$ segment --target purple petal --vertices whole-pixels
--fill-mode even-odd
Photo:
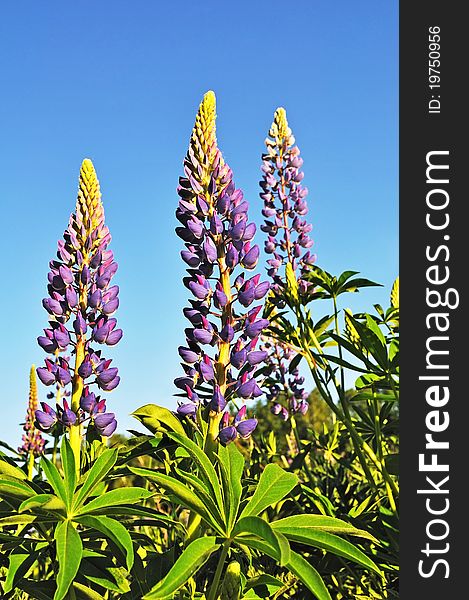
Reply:
[[[116,329],[112,331],[111,331],[107,337],[106,339],[106,343],[108,346],[112,346],[117,344],[119,342],[123,335],[123,333],[122,329]]]
[[[242,421],[237,424],[236,428],[239,435],[244,439],[248,438],[256,428],[258,423],[257,419],[253,418],[247,419]]]
[[[237,437],[237,429],[233,426],[229,426],[224,428],[219,431],[218,438],[220,442],[222,445],[226,445],[231,442],[235,440]]]
[[[38,427],[43,430],[47,430],[51,428],[57,421],[55,411],[53,415],[40,410],[35,410],[35,416]]]
[[[108,383],[104,383],[100,385],[98,384],[101,389],[106,391],[110,391],[114,389],[118,386],[120,381],[120,378],[121,377],[117,376]]]
[[[42,367],[38,367],[36,371],[39,379],[40,379],[43,384],[48,386],[51,385],[56,382],[56,378],[54,373],[50,372],[47,368]]]
[[[264,329],[269,326],[269,321],[266,319],[260,319],[251,323],[246,327],[245,332],[248,337],[253,338],[257,337],[261,332]]]
[[[266,358],[268,354],[266,351],[253,351],[248,353],[247,358],[248,363],[253,366],[258,364],[264,361]]]

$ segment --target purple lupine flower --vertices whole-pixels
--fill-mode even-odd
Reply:
[[[249,438],[257,426],[258,421],[254,418],[250,418],[246,419],[246,405],[243,405],[235,416],[231,425],[230,424],[230,416],[228,412],[224,413],[220,423],[220,427],[218,437],[221,444],[225,445],[237,439],[238,436],[244,439]]]
[[[49,326],[38,339],[39,345],[55,358],[46,359],[45,366],[37,369],[38,376],[44,384],[58,386],[58,398],[71,396],[70,406],[65,399],[62,407],[58,401],[57,413],[48,411],[37,411],[36,419],[43,429],[49,429],[58,421],[65,429],[83,424],[83,411],[90,410],[97,400],[84,383],[95,384],[107,391],[114,389],[120,381],[116,368],[110,368],[108,363],[95,348],[95,344],[116,345],[122,337],[122,330],[118,328],[116,319],[112,317],[119,305],[118,286],[109,285],[118,268],[111,250],[107,250],[112,237],[104,222],[104,214],[99,185],[91,160],[85,159],[81,166],[76,210],[71,216],[62,240],[58,242],[57,259],[50,262],[48,291],[49,297],[43,300],[43,304],[50,316]],[[60,355],[71,347],[73,364]],[[101,431],[109,432],[112,428],[108,425],[101,427]],[[64,389],[72,382],[71,394]],[[99,428],[91,418],[91,423],[99,433]]]
[[[42,454],[44,450],[45,443],[40,430],[35,424],[36,418],[35,413],[38,406],[38,401],[36,377],[36,372],[33,364],[30,371],[30,380],[28,406],[25,422],[23,426],[22,444],[18,449],[19,453],[25,455],[32,455],[36,457]],[[51,428],[54,423],[52,417],[49,425]]]
[[[190,300],[191,306],[183,310],[191,325],[186,331],[187,344],[179,349],[179,354],[183,360],[186,377],[175,379],[176,386],[187,393],[189,402],[181,402],[177,410],[178,414],[194,417],[201,400],[205,408],[204,418],[221,420],[226,404],[236,397],[256,397],[261,391],[255,372],[264,355],[253,356],[250,363],[247,358],[252,338],[256,338],[270,324],[264,319],[256,319],[263,306],[247,312],[244,308],[265,296],[269,288],[269,282],[261,282],[258,275],[246,280],[242,274],[243,269],[252,270],[258,262],[259,248],[253,242],[256,226],[248,220],[249,205],[241,190],[235,188],[232,172],[225,162],[217,145],[215,134],[215,95],[208,91],[200,106],[184,165],[184,177],[180,178],[178,192],[180,199],[175,215],[181,225],[176,228],[176,233],[186,244],[181,256],[189,267],[184,283],[194,297]],[[220,435],[220,441],[229,438],[233,431],[229,430]]]
[[[308,191],[301,183],[304,174],[299,170],[303,163],[290,128],[283,108],[277,108],[266,142],[267,152],[262,155],[262,179],[260,183],[261,191],[260,195],[264,203],[263,213],[265,221],[261,228],[268,235],[265,245],[265,252],[274,256],[268,262],[270,268],[267,273],[273,278],[272,289],[280,301],[284,284],[283,274],[279,272],[281,266],[290,263],[294,273],[299,272],[297,276],[300,292],[312,291],[312,286],[304,277],[314,263],[316,257],[308,250],[314,243],[308,235],[312,228],[303,218],[308,212],[306,201]]]
[[[299,414],[305,415],[309,408],[309,404],[307,400],[308,394],[303,387],[304,379],[300,374],[298,367],[290,370],[290,364],[295,355],[293,351],[280,342],[270,339],[265,339],[263,349],[267,354],[265,361],[270,372],[266,380],[266,394],[267,398],[271,404],[271,412],[283,420],[288,420],[290,415]]]
[[[303,162],[288,124],[285,109],[279,108],[276,112],[266,142],[267,152],[262,155],[262,179],[260,183],[261,191],[260,195],[264,203],[263,214],[265,221],[261,228],[267,235],[264,249],[271,257],[267,262],[269,266],[268,273],[272,280],[272,302],[281,308],[284,304],[286,282],[283,267],[288,267],[297,279],[299,294],[308,295],[314,289],[307,279],[307,275],[317,258],[310,251],[314,241],[308,236],[313,227],[304,218],[308,211],[306,200],[308,189],[302,186],[303,174],[301,170]],[[267,396],[271,403],[271,412],[286,421],[292,413],[305,414],[308,409],[307,394],[302,386],[304,380],[296,367],[288,376],[291,361],[296,354],[280,342],[264,337],[265,344],[263,350],[268,353],[266,362],[270,370],[270,375],[266,381]]]

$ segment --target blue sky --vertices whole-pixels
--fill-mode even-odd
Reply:
[[[137,424],[127,415],[139,406],[149,402],[175,406],[173,380],[179,373],[177,346],[184,342],[182,309],[188,295],[180,280],[185,270],[179,256],[181,242],[174,234],[177,183],[197,107],[205,90],[217,92],[219,144],[251,206],[250,218],[261,223],[258,190],[260,155],[275,108],[284,106],[303,157],[318,264],[334,274],[350,268],[385,285],[353,296],[345,304],[355,310],[370,309],[375,301],[385,304],[398,267],[398,2],[298,0],[294,3],[249,1],[227,3],[211,0],[162,2],[113,0],[69,2],[50,1],[43,3],[25,1],[4,5],[0,25],[0,51],[2,58],[0,173],[1,236],[0,369],[2,412],[0,439],[17,446],[26,408],[29,366],[43,362],[44,354],[35,341],[48,320],[40,302],[45,295],[48,266],[75,204],[78,171],[83,157],[92,158],[100,179],[107,222],[113,237],[112,247],[120,267],[115,279],[121,289],[118,322],[125,332],[122,342],[107,353],[120,369],[122,383],[109,397],[109,405],[117,413],[120,432]],[[47,390],[40,384],[41,400]]]

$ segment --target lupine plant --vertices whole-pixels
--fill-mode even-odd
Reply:
[[[185,248],[180,254],[188,266],[188,275],[183,281],[194,297],[184,312],[191,325],[186,331],[186,345],[179,348],[185,375],[175,380],[176,386],[184,390],[189,401],[181,404],[178,409],[179,414],[195,417],[199,405],[203,412],[203,417],[209,424],[205,448],[211,451],[217,438],[225,444],[239,437],[247,438],[256,427],[256,419],[245,419],[245,406],[240,407],[232,423],[230,413],[225,409],[229,401],[244,400],[259,396],[262,392],[254,375],[255,366],[264,361],[267,352],[255,349],[260,335],[269,323],[266,319],[258,318],[262,305],[255,305],[269,291],[269,283],[260,281],[260,275],[248,276],[246,272],[255,269],[260,254],[259,247],[253,243],[256,227],[248,218],[249,205],[240,189],[236,189],[231,169],[225,162],[217,145],[215,129],[215,95],[209,91],[201,102],[184,165],[184,177],[180,178],[178,192],[180,199],[176,215],[182,226],[176,229],[177,235],[185,241]]]
[[[200,105],[185,162],[185,177],[181,178],[178,190],[180,198],[176,216],[182,224],[176,231],[186,244],[181,256],[190,267],[184,283],[195,297],[184,311],[192,326],[186,330],[187,346],[179,348],[185,375],[175,381],[186,397],[176,410],[182,419],[181,424],[160,407],[147,405],[134,413],[149,429],[169,440],[170,461],[163,459],[165,471],[130,467],[133,473],[150,481],[187,510],[184,549],[175,564],[145,598],[152,599],[170,597],[186,584],[189,577],[194,578],[194,587],[210,600],[231,594],[238,598],[241,591],[256,587],[256,581],[240,568],[248,560],[256,562],[258,575],[267,579],[276,593],[284,584],[274,577],[270,581],[260,565],[269,557],[296,576],[319,599],[331,598],[325,584],[313,565],[295,551],[289,544],[304,544],[344,556],[378,572],[373,562],[349,542],[338,537],[334,533],[368,536],[365,532],[343,522],[316,515],[293,516],[270,524],[265,511],[283,500],[298,484],[297,477],[274,464],[267,464],[254,481],[244,478],[245,460],[236,445],[237,439],[252,436],[256,423],[255,418],[246,419],[247,405],[237,406],[237,401],[259,397],[263,393],[256,377],[268,353],[264,350],[255,350],[256,340],[269,323],[267,319],[259,317],[263,306],[249,307],[266,295],[269,287],[258,275],[248,278],[241,272],[233,279],[236,267],[255,268],[260,251],[252,242],[256,227],[247,219],[248,203],[234,186],[232,174],[217,146],[215,131],[215,96],[209,91]],[[226,408],[230,401],[237,407],[233,418]],[[209,559],[212,555],[217,558],[212,570]],[[202,576],[199,569],[205,562],[207,571]],[[212,357],[206,349],[215,349]]]
[[[70,405],[65,397],[62,404],[57,402],[55,411],[48,403],[42,403],[42,410],[36,410],[36,423],[44,432],[52,432],[56,429],[67,431],[77,467],[79,469],[83,427],[87,423],[87,433],[89,440],[98,435],[108,437],[115,431],[117,424],[114,413],[106,412],[106,401],[89,388],[95,384],[100,390],[108,392],[116,388],[120,380],[117,368],[111,366],[112,359],[106,359],[98,348],[103,345],[112,346],[118,343],[122,337],[122,330],[116,327],[117,321],[113,316],[119,305],[119,287],[109,285],[118,268],[112,252],[108,247],[111,237],[105,223],[99,183],[92,162],[85,158],[80,169],[78,193],[75,212],[71,215],[69,224],[58,244],[57,259],[51,261],[48,276],[48,297],[43,300],[43,305],[49,315],[49,325],[38,339],[38,343],[50,357],[45,359],[45,366],[37,369],[38,378],[47,386],[56,385],[59,392],[71,383]],[[71,350],[72,361],[63,355]]]
[[[102,396],[119,385],[119,374],[103,350],[123,338],[115,317],[119,288],[111,282],[116,271],[96,173],[90,160],[82,162],[76,207],[49,269],[47,298],[42,301],[50,320],[38,342],[48,356],[36,375],[50,390],[38,409],[34,370],[22,447],[0,456],[0,597],[20,600],[247,600],[297,598],[327,600],[357,597],[369,587],[371,597],[390,598],[396,488],[392,467],[397,451],[392,427],[397,399],[398,312],[396,287],[391,310],[377,309],[377,315],[344,313],[345,327],[341,333],[336,297],[370,283],[349,272],[337,280],[316,266],[306,216],[306,190],[302,185],[301,160],[283,109],[277,109],[263,158],[263,191],[268,281],[255,272],[262,254],[255,242],[256,224],[248,219],[249,206],[216,142],[216,96],[209,91],[200,103],[177,191],[176,233],[183,242],[181,257],[188,267],[183,283],[191,297],[182,312],[189,322],[178,352],[182,362],[172,409],[148,403],[131,413],[146,431],[130,430],[130,438],[115,434],[117,422]],[[299,361],[309,365],[317,390],[334,415],[333,431],[302,439],[298,433],[294,455],[282,458],[275,450],[275,434],[270,432],[268,449],[257,427],[259,418],[251,407],[266,397],[276,422],[294,427],[295,414],[308,415],[307,392]],[[308,304],[332,298],[334,313],[313,323]],[[344,387],[342,369],[359,369],[358,391],[351,400]],[[49,450],[39,430],[55,437]]]
[[[316,255],[311,252],[313,241],[309,235],[313,226],[304,218],[308,212],[307,198],[308,190],[302,183],[304,175],[301,169],[303,161],[288,122],[285,109],[281,107],[275,111],[274,119],[265,142],[266,151],[262,156],[262,178],[260,182],[264,221],[260,229],[268,235],[263,246],[268,257],[267,272],[272,282],[267,313],[271,314],[274,307],[278,309],[285,306],[288,290],[287,279],[296,281],[295,285],[299,295],[306,300],[314,289],[305,277],[316,261]],[[291,417],[292,426],[295,431],[295,414],[305,414],[308,409],[307,394],[303,386],[304,378],[298,370],[298,354],[287,345],[264,334],[264,348],[268,351],[265,387],[267,397],[271,404],[271,412],[286,421]]]
[[[37,457],[41,456],[44,450],[45,442],[40,430],[38,430],[35,424],[35,415],[38,405],[38,395],[35,368],[33,364],[30,371],[29,386],[29,395],[27,412],[25,422],[23,426],[24,433],[22,437],[22,445],[18,448],[18,452],[27,458],[27,467],[28,479],[32,479],[35,461]]]
[[[377,533],[381,538],[387,530],[388,564],[396,561],[396,537],[389,532],[396,530],[398,486],[395,476],[395,404],[398,400],[398,345],[393,324],[396,318],[396,283],[392,296],[392,308],[386,312],[377,305],[378,316],[354,315],[344,310],[344,335],[340,333],[338,299],[342,294],[375,284],[348,270],[337,279],[315,265],[316,257],[309,252],[313,243],[308,234],[312,228],[302,217],[309,211],[306,203],[307,189],[302,187],[302,160],[286,118],[286,111],[281,108],[276,111],[266,142],[267,151],[262,157],[261,197],[264,202],[263,214],[265,221],[261,228],[267,235],[265,250],[270,257],[268,272],[273,281],[265,316],[271,320],[271,326],[265,335],[270,351],[268,361],[267,396],[272,402],[271,411],[286,421],[291,416],[292,433],[296,439],[293,465],[303,464],[305,481],[316,481],[313,471],[316,456],[310,440],[301,441],[298,436],[294,415],[302,405],[301,388],[297,384],[299,366],[304,359],[320,394],[336,419],[333,429],[322,441],[324,453],[331,458],[338,449],[340,439],[351,441],[355,460],[354,469],[358,468],[368,487],[367,491],[379,507]],[[354,395],[345,389],[345,368],[362,373],[356,384],[358,393]],[[317,308],[320,299],[332,300],[332,313],[313,320],[311,306]],[[287,405],[279,403],[278,398],[286,399]]]

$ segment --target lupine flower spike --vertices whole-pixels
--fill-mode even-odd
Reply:
[[[260,182],[261,191],[260,195],[264,203],[263,214],[265,220],[261,228],[267,235],[265,250],[270,257],[268,261],[268,274],[272,280],[271,301],[278,306],[282,306],[284,302],[285,281],[287,273],[297,279],[299,293],[305,297],[312,290],[312,286],[304,277],[316,260],[316,255],[311,253],[313,242],[309,236],[312,226],[303,218],[308,212],[306,200],[308,189],[302,186],[303,174],[301,168],[303,161],[288,123],[285,108],[277,108],[269,134],[265,141],[267,152],[262,155],[262,168],[263,176]],[[264,344],[262,348],[268,351],[267,363],[270,368],[271,385],[269,385],[267,394],[271,404],[271,411],[282,419],[287,420],[291,414],[300,413],[305,414],[308,409],[307,395],[302,386],[304,379],[297,370],[289,371],[289,365],[296,354],[279,342],[263,337]],[[281,403],[281,399],[286,401],[286,406]]]
[[[210,423],[206,447],[209,453],[215,447],[216,439],[225,444],[239,436],[248,437],[258,422],[254,419],[244,419],[245,406],[241,408],[232,425],[229,425],[230,415],[225,409],[229,401],[239,398],[243,401],[263,394],[255,377],[256,368],[265,358],[268,353],[255,349],[260,335],[269,322],[259,316],[262,306],[253,306],[269,291],[269,283],[260,281],[260,275],[249,276],[247,272],[256,268],[260,250],[253,242],[256,226],[248,220],[248,205],[241,190],[235,188],[232,171],[225,162],[217,145],[215,130],[216,108],[214,93],[210,91],[205,96],[199,108],[184,165],[184,177],[180,178],[178,193],[180,199],[176,214],[181,226],[175,230],[186,244],[181,256],[188,266],[184,283],[193,296],[184,312],[191,325],[186,330],[186,346],[178,348],[185,376],[176,379],[175,383],[185,397],[178,408],[178,414],[194,418],[199,408]],[[224,430],[231,427],[229,436]]]
[[[70,442],[78,459],[80,453],[82,425],[88,421],[88,434],[107,436],[112,434],[117,425],[114,413],[107,413],[105,401],[90,391],[90,385],[96,385],[100,390],[110,391],[118,386],[120,380],[117,368],[111,366],[111,359],[106,359],[98,349],[99,345],[112,346],[118,343],[122,336],[122,330],[117,328],[117,321],[113,316],[119,305],[118,294],[120,289],[115,285],[111,286],[111,281],[118,268],[111,251],[107,249],[111,236],[104,222],[104,214],[99,184],[92,162],[86,158],[81,165],[76,211],[71,215],[68,227],[58,245],[57,259],[50,262],[48,297],[43,300],[43,306],[49,314],[49,326],[38,339],[38,343],[50,356],[45,361],[45,366],[37,369],[38,378],[47,386],[56,385],[63,389],[71,383],[70,405],[66,399],[54,409],[46,403],[42,403],[43,411],[36,411],[36,422],[43,431],[49,432],[60,426],[69,432]],[[65,351],[71,353],[72,361],[64,356]]]
[[[22,437],[22,445],[18,448],[18,452],[26,457],[28,462],[28,477],[32,480],[32,474],[35,458],[42,454],[45,446],[45,441],[41,434],[40,430],[35,427],[35,412],[38,406],[38,400],[36,376],[35,368],[33,364],[30,371],[29,386],[29,397],[26,418],[23,428],[24,433]]]

